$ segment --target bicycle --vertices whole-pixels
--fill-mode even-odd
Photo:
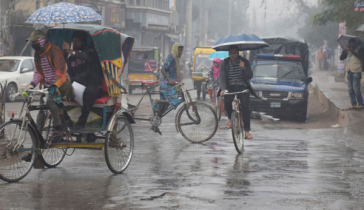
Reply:
[[[212,138],[216,132],[218,126],[218,122],[215,111],[209,105],[199,102],[193,101],[189,93],[190,90],[185,89],[182,83],[178,83],[174,88],[181,85],[182,93],[180,96],[180,100],[179,104],[182,104],[181,108],[177,111],[176,115],[175,120],[176,131],[182,135],[185,139],[193,143],[201,143],[206,141]],[[161,115],[157,115],[159,110],[152,109],[153,115],[148,118],[142,118],[135,115],[144,97],[148,94],[152,104],[152,99],[151,95],[159,92],[151,91],[150,85],[151,86],[155,85],[159,82],[150,82],[142,81],[142,84],[147,86],[147,90],[143,94],[143,95],[138,104],[134,106],[130,104],[127,105],[132,108],[128,110],[131,114],[132,117],[136,120],[149,121],[154,128],[156,132],[161,133],[158,127],[162,124],[162,118],[172,111],[174,109],[172,107],[168,106]]]
[[[64,158],[69,148],[96,149],[102,149],[104,146],[105,159],[110,171],[116,174],[122,173],[130,163],[133,152],[134,144],[134,136],[129,117],[123,110],[115,110],[108,106],[102,107],[104,114],[102,127],[96,130],[85,131],[83,134],[97,133],[102,134],[94,137],[105,142],[81,143],[81,133],[75,134],[68,131],[64,133],[63,138],[68,142],[52,143],[53,138],[51,134],[52,126],[52,117],[46,105],[32,105],[33,101],[33,94],[38,93],[48,95],[48,89],[40,90],[28,90],[15,94],[14,96],[22,95],[25,99],[18,119],[15,119],[14,113],[11,113],[10,120],[4,123],[0,127],[0,179],[9,182],[17,182],[27,175],[36,162],[41,165],[50,168],[56,167]],[[44,123],[39,131],[39,124],[34,121],[30,113],[30,111],[41,111],[48,110]],[[73,137],[77,138],[77,142],[73,142]]]
[[[244,142],[245,134],[242,121],[242,116],[240,108],[240,100],[238,99],[238,95],[241,94],[246,94],[250,92],[249,90],[243,90],[245,91],[229,93],[227,91],[223,94],[226,95],[235,95],[232,105],[233,111],[231,115],[231,126],[232,134],[234,142],[234,145],[238,153],[240,154],[243,152],[244,148]]]

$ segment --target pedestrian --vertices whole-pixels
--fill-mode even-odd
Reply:
[[[221,62],[222,62],[220,58],[214,58],[213,60],[213,64],[207,78],[206,77],[207,87],[207,91],[208,93],[210,98],[210,102],[212,102],[213,96],[213,92],[216,87],[219,87],[220,68]],[[224,110],[224,101],[222,100],[221,109],[222,114]]]
[[[318,52],[317,59],[319,63],[319,70],[322,70],[324,67],[324,60],[323,47],[320,47],[319,51]]]
[[[231,128],[232,101],[234,100],[235,95],[230,95],[224,96],[226,90],[229,92],[240,92],[250,88],[248,82],[253,76],[253,75],[249,61],[243,57],[239,56],[239,49],[237,45],[232,45],[229,49],[229,57],[225,59],[222,63],[220,67],[220,84],[221,94],[224,98],[225,107],[229,120],[226,126],[227,130]],[[240,108],[243,113],[243,119],[245,134],[246,139],[252,139],[253,137],[250,133],[250,111],[249,104],[250,100],[250,96],[247,92],[246,94],[239,94],[238,97],[240,101]]]
[[[345,69],[347,74],[349,94],[350,95],[351,105],[349,109],[364,109],[363,98],[361,92],[361,81],[363,68],[364,50],[355,38],[351,38],[348,44],[343,51],[340,57],[340,60],[347,60]]]

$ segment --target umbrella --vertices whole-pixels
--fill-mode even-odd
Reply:
[[[230,46],[233,45],[238,45],[240,51],[251,50],[262,49],[260,48],[268,47],[269,45],[257,36],[253,34],[237,34],[233,35],[230,35],[220,39],[212,48],[216,50],[217,51],[228,51]]]
[[[212,52],[214,53],[210,54],[209,58],[212,59],[217,58],[224,59],[228,57],[229,57],[229,52],[227,51],[215,51],[217,52]]]
[[[95,11],[91,8],[72,4],[65,2],[54,4],[37,10],[27,19],[26,23],[41,23],[43,24],[58,23],[85,22],[93,21],[102,20],[102,17]]]
[[[360,25],[354,30],[357,32],[364,32],[364,24]]]
[[[348,41],[352,38],[356,39],[357,44],[363,45],[363,41],[358,38],[354,36],[346,35],[342,35],[338,40],[338,42],[342,49],[345,49],[345,45],[346,46],[348,45]]]

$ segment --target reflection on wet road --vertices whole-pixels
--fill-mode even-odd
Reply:
[[[270,122],[253,121],[253,140],[245,141],[245,151],[243,155],[237,155],[232,140],[230,130],[219,129],[213,139],[203,144],[192,144],[175,132],[174,111],[165,118],[161,126],[162,137],[147,129],[151,126],[148,122],[140,122],[133,126],[135,134],[135,149],[132,161],[125,173],[121,175],[112,175],[106,166],[103,151],[76,150],[72,157],[67,157],[57,168],[40,170],[33,169],[28,176],[19,182],[11,184],[0,182],[0,209],[288,209],[363,209],[364,203],[363,153],[345,148],[344,129],[286,129],[282,125],[279,129]],[[227,119],[223,119],[219,126],[224,126]],[[293,123],[281,121],[279,125]]]

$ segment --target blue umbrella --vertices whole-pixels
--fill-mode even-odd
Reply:
[[[215,51],[217,52],[212,52],[214,53],[210,54],[209,58],[212,59],[217,58],[224,59],[228,57],[229,57],[229,52],[227,51]]]
[[[57,23],[62,23],[83,22],[88,22],[93,21],[102,20],[102,17],[95,11],[91,8],[72,4],[65,2],[54,4],[37,10],[27,19],[26,23],[40,23],[44,24]]]
[[[220,39],[212,48],[216,50],[217,51],[228,51],[230,46],[233,45],[238,45],[240,51],[253,50],[260,49],[266,47],[270,46],[269,45],[257,36],[253,34],[233,34],[235,35],[230,35]]]

